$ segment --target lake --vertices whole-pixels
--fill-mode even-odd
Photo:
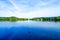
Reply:
[[[60,40],[60,22],[47,22],[33,21],[18,21],[16,22],[0,22],[0,40]]]

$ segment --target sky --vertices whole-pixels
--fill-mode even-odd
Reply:
[[[47,17],[56,16],[60,16],[60,0],[0,0],[0,17],[8,17],[12,16],[21,17],[25,17],[29,18],[34,17]]]

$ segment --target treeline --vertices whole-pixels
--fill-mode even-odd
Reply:
[[[60,21],[60,17],[42,17],[38,18],[40,17],[34,17],[36,18],[32,18],[29,20],[36,21],[52,21],[59,22]]]
[[[25,21],[29,19],[27,18],[23,18],[11,17],[0,17],[0,21],[12,21],[10,22],[19,21]]]
[[[12,16],[13,17],[0,17],[0,21],[8,21],[12,22],[19,21],[26,21],[30,20],[35,21],[51,21],[60,22],[60,16],[58,17],[41,17],[29,18],[20,18]]]

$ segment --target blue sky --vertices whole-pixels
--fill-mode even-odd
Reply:
[[[55,16],[60,16],[60,0],[0,0],[0,16],[3,16],[1,17],[6,16],[4,17],[10,16],[23,17],[30,17],[28,18],[33,17],[42,17]]]

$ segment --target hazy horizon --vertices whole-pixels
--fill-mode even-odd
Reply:
[[[60,0],[0,0],[0,17],[8,17],[13,16],[22,18],[27,17],[25,18],[38,17],[49,17],[60,16]]]

